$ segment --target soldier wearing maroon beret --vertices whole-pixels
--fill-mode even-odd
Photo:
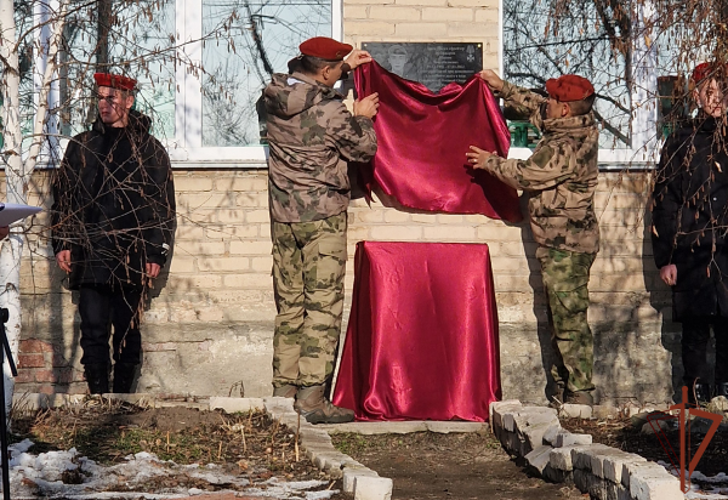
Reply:
[[[505,159],[472,145],[466,155],[468,163],[474,168],[486,170],[510,186],[528,193],[531,230],[538,245],[536,256],[540,262],[543,282],[548,301],[555,355],[551,371],[556,387],[551,396],[555,405],[564,403],[593,404],[593,337],[587,321],[587,311],[589,304],[588,285],[591,267],[599,248],[599,230],[594,208],[594,195],[597,184],[597,157],[599,133],[592,110],[595,94],[592,84],[579,75],[564,75],[546,82],[547,98],[502,80],[492,70],[484,70],[480,75],[496,96],[502,97],[507,105],[524,114],[543,134],[528,160]]]
[[[57,264],[68,276],[68,288],[79,291],[80,339],[85,377],[91,394],[131,392],[141,359],[140,306],[142,298],[166,261],[172,240],[175,200],[170,160],[162,144],[150,134],[151,118],[132,109],[137,83],[135,79],[113,73],[96,73],[94,77],[98,104],[98,116],[91,129],[76,136],[70,141],[53,182],[52,235]],[[108,378],[113,372],[113,386]],[[110,339],[113,353],[110,358]]]
[[[267,137],[269,145],[269,197],[273,251],[273,276],[277,312],[274,337],[273,376],[274,396],[296,398],[295,409],[311,423],[336,423],[354,420],[353,411],[335,406],[326,398],[325,389],[332,376],[335,352],[339,339],[344,299],[344,275],[346,259],[347,210],[350,197],[350,184],[347,172],[347,162],[368,162],[378,148],[372,120],[378,110],[378,95],[374,94],[360,98],[353,104],[353,114],[348,111],[341,95],[333,87],[348,71],[373,60],[368,53],[327,37],[316,37],[299,44],[300,55],[289,63],[289,74],[275,74],[263,93],[267,115]]]
[[[708,403],[714,395],[728,397],[728,289],[725,285],[728,274],[728,240],[725,229],[728,225],[728,160],[726,122],[728,70],[725,63],[705,62],[696,66],[691,74],[692,100],[698,109],[696,117],[685,121],[666,140],[661,153],[651,202],[652,220],[651,236],[654,259],[662,281],[672,290],[672,321],[682,323],[681,343],[684,385],[688,387],[690,403]],[[715,366],[712,374],[708,360],[711,328],[715,337]]]
[[[693,88],[698,86],[709,77],[716,80],[718,82],[725,82],[726,78],[728,78],[728,64],[724,64],[713,62],[704,62],[697,65],[693,70],[691,77],[691,83]]]

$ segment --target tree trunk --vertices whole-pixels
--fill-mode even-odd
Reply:
[[[27,175],[22,158],[22,139],[19,115],[19,93],[20,77],[16,44],[16,33],[13,0],[0,0],[0,54],[5,62],[3,70],[3,101],[4,149],[2,157],[6,175],[6,202],[26,204]],[[22,320],[20,302],[20,266],[24,243],[21,221],[13,225],[9,237],[2,242],[0,250],[0,307],[7,308],[10,315],[5,328],[13,358],[17,360]],[[8,416],[11,407],[14,388],[14,383],[7,360],[3,367],[5,390],[5,404]]]
[[[4,148],[2,156],[6,177],[6,203],[26,204],[28,185],[47,135],[48,98],[56,66],[55,59],[59,47],[67,9],[67,0],[62,1],[58,12],[49,12],[49,18],[54,15],[53,30],[43,50],[46,59],[43,74],[39,80],[37,105],[33,121],[33,138],[25,162],[23,159],[19,93],[20,87],[20,75],[16,44],[16,35],[13,0],[0,0],[0,56],[5,63],[3,70],[3,98]],[[4,327],[13,358],[17,361],[22,322],[22,313],[20,301],[20,272],[24,241],[24,220],[12,224],[9,237],[0,244],[0,307],[8,309],[9,318]],[[7,412],[9,416],[14,389],[14,382],[7,361],[4,366],[5,402]]]
[[[632,150],[638,153],[638,159],[650,159],[645,156],[654,151],[657,137],[657,82],[655,49],[653,44],[654,38],[654,25],[655,7],[652,0],[645,0],[634,5],[631,38],[631,50],[629,55],[630,65],[629,82],[632,104],[631,141]]]
[[[97,0],[97,33],[96,72],[109,72],[109,35],[111,23],[112,9],[112,0]]]

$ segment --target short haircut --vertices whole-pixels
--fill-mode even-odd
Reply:
[[[591,95],[581,100],[577,101],[568,102],[572,114],[576,116],[580,115],[584,115],[588,113],[592,110],[593,104],[597,94],[591,94]]]
[[[316,75],[324,68],[328,66],[333,67],[340,63],[340,60],[333,61],[320,58],[313,56],[303,55],[300,59],[300,63],[298,68],[302,73],[310,75]]]

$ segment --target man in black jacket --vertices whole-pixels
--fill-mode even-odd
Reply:
[[[652,238],[654,258],[662,280],[673,289],[673,320],[682,323],[682,356],[684,371],[684,382],[690,389],[691,401],[707,402],[712,395],[706,356],[711,326],[716,339],[716,362],[713,382],[718,395],[728,396],[728,241],[725,233],[728,228],[728,134],[726,130],[726,85],[728,74],[723,64],[701,63],[692,73],[693,97],[699,108],[697,116],[668,137],[662,151],[652,201]]]
[[[79,134],[71,140],[53,183],[54,199],[52,227],[54,250],[59,267],[69,274],[69,288],[80,291],[79,304],[82,356],[81,360],[90,392],[94,394],[109,392],[109,339],[113,333],[113,393],[131,393],[136,370],[141,361],[141,337],[139,326],[141,300],[151,280],[157,277],[170,249],[174,221],[175,197],[169,158],[163,146],[149,132],[151,121],[148,117],[132,110],[136,80],[119,75],[98,73],[94,75],[98,90],[98,117],[90,131]]]

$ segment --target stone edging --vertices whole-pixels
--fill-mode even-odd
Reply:
[[[345,427],[333,425],[313,425],[301,418],[299,427],[299,414],[293,409],[293,399],[275,397],[265,398],[243,398],[219,397],[201,398],[195,402],[181,402],[167,401],[150,394],[104,394],[111,398],[153,408],[177,406],[207,410],[221,409],[229,413],[263,410],[294,432],[298,430],[302,447],[306,456],[317,467],[335,478],[342,478],[344,492],[354,494],[354,500],[391,500],[393,479],[381,477],[374,471],[335,449],[329,435],[329,431],[347,432]],[[15,394],[14,404],[21,408],[33,409],[81,404],[87,395],[50,394]]]
[[[678,480],[663,467],[642,457],[600,444],[592,444],[592,437],[587,434],[573,434],[562,428],[555,409],[533,406],[524,406],[517,400],[509,400],[490,404],[490,427],[507,452],[525,460],[531,470],[550,482],[572,482],[583,492],[598,500],[684,500]],[[313,425],[299,418],[293,407],[293,400],[284,398],[246,398],[212,397],[192,402],[173,402],[147,394],[114,394],[113,398],[150,407],[180,406],[210,410],[221,409],[229,413],[248,411],[254,409],[263,410],[294,432],[298,429],[302,447],[307,457],[319,468],[336,478],[342,478],[344,491],[354,494],[354,500],[391,500],[393,483],[391,479],[381,477],[374,471],[335,449],[328,434],[338,432],[354,432],[362,434],[405,433],[421,431],[444,432],[473,432],[488,424],[468,422],[380,422],[328,425]],[[50,396],[43,394],[19,394],[13,399],[19,407],[32,408],[55,407],[82,403],[87,396],[60,394]]]
[[[392,479],[380,477],[377,472],[370,469],[334,448],[326,426],[309,424],[305,419],[301,419],[298,413],[293,409],[293,400],[289,398],[264,398],[262,401],[265,409],[272,418],[279,421],[293,431],[298,430],[302,447],[305,451],[307,457],[319,468],[323,470],[333,477],[342,479],[344,492],[353,493],[355,500],[391,500],[393,484]],[[211,398],[210,409],[218,408],[227,409],[221,406],[213,406],[213,399],[230,399],[228,398]]]
[[[642,457],[600,444],[592,444],[592,436],[587,434],[573,434],[562,428],[555,409],[522,405],[518,399],[491,403],[490,410],[490,421],[493,432],[507,452],[525,460],[531,470],[545,479],[554,482],[573,482],[579,490],[590,495],[592,499],[607,500],[684,500],[679,481],[663,467]]]

